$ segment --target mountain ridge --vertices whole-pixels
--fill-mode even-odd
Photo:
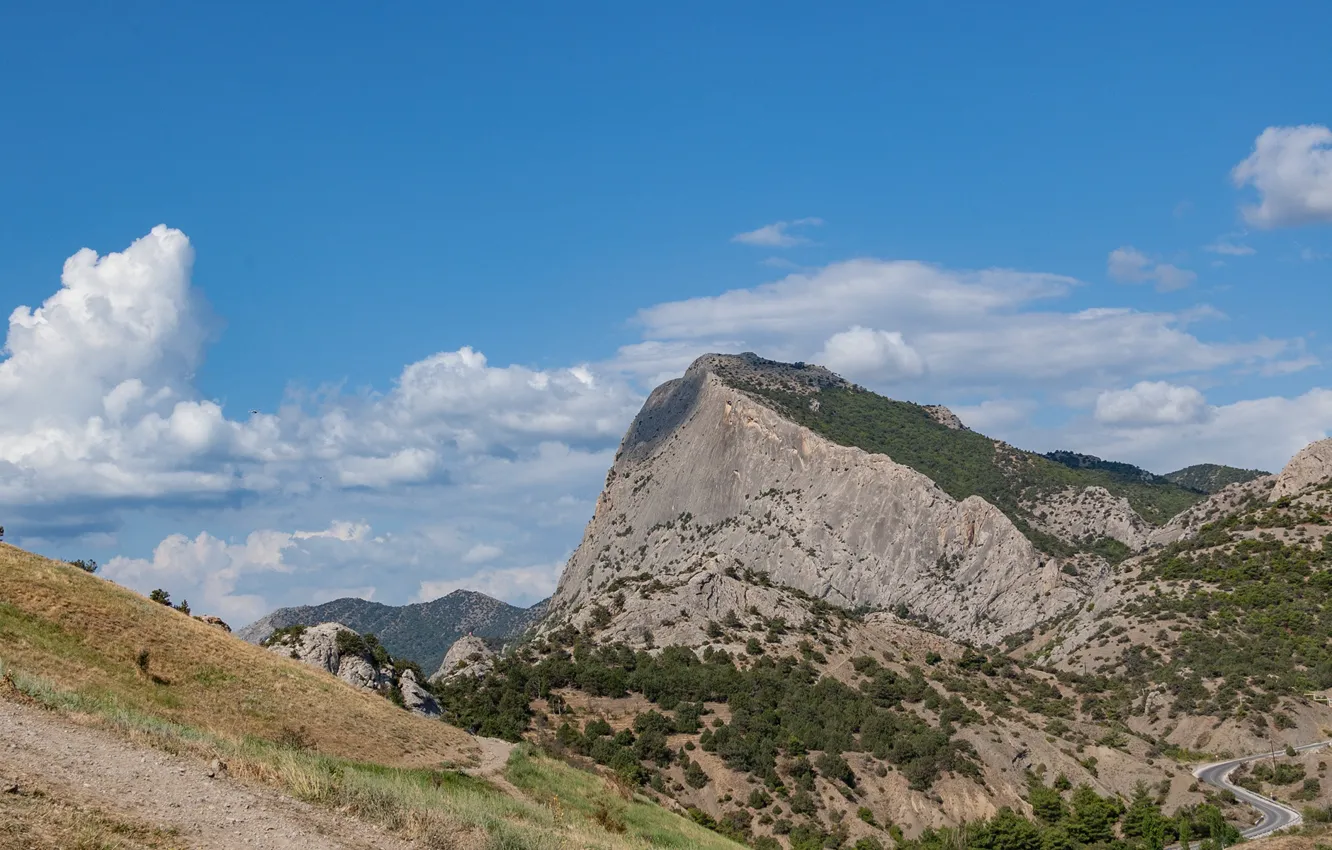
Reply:
[[[546,600],[524,609],[475,591],[459,589],[429,602],[397,606],[351,597],[345,597],[317,605],[280,608],[237,631],[237,636],[251,643],[260,643],[277,629],[298,625],[311,626],[332,622],[340,623],[362,634],[371,633],[395,656],[417,662],[425,671],[437,668],[451,645],[469,633],[501,644],[518,637],[544,615]]]

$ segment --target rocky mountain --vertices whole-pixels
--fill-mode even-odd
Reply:
[[[1174,483],[1187,488],[1210,494],[1215,493],[1233,484],[1244,483],[1271,474],[1260,470],[1239,468],[1216,464],[1197,464],[1164,474],[1164,478]]]
[[[890,611],[904,620],[930,624],[950,638],[992,644],[1084,603],[1106,563],[1105,550],[1119,556],[1144,544],[1151,527],[1202,497],[1154,476],[1146,480],[1106,468],[1074,468],[976,434],[940,408],[890,400],[855,386],[819,366],[777,363],[748,354],[702,356],[680,378],[655,389],[628,430],[581,544],[566,567],[543,628],[594,623],[607,638],[642,645],[648,633],[658,643],[700,644],[709,621],[746,611],[804,622],[808,606],[786,600],[791,590],[842,608]]]
[[[1188,763],[1326,737],[1332,709],[1306,696],[1332,680],[1332,440],[1303,450],[1279,476],[1250,477],[1209,494],[1134,466],[1067,451],[1038,456],[976,433],[947,409],[878,397],[815,365],[777,363],[750,355],[707,355],[652,393],[622,442],[593,516],[542,621],[528,640],[499,655],[460,643],[430,685],[451,717],[488,735],[531,741],[601,766],[725,834],[765,847],[954,845],[928,832],[984,817],[1027,832],[1027,844],[1079,848],[1097,843],[1076,821],[1097,806],[1111,822],[1127,810],[1174,812],[1165,842],[1204,822],[1247,825],[1250,809],[1198,786]],[[1282,789],[1255,774],[1248,786],[1296,804],[1332,805],[1332,791],[1314,778]],[[1282,768],[1284,778],[1326,769],[1318,758],[1298,756]],[[1128,825],[1100,833],[1139,840]]]
[[[469,634],[501,643],[514,639],[525,631],[545,613],[545,601],[525,610],[474,591],[458,590],[431,602],[393,606],[356,598],[344,598],[313,606],[304,606],[279,609],[238,631],[238,636],[252,643],[260,643],[276,630],[298,625],[310,626],[331,622],[339,623],[359,633],[375,635],[386,649],[395,656],[417,662],[427,671],[438,667],[449,647],[460,638]]]

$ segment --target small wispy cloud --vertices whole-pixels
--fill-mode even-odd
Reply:
[[[754,230],[740,233],[732,237],[732,242],[753,246],[775,248],[786,248],[812,244],[812,240],[805,236],[789,232],[794,228],[821,226],[825,222],[821,219],[814,216],[790,221],[780,221],[765,225]]]
[[[1307,262],[1315,262],[1332,258],[1332,254],[1317,251],[1311,248],[1303,247],[1300,251],[1300,259]]]
[[[1123,246],[1110,252],[1107,261],[1107,272],[1110,277],[1120,283],[1136,284],[1154,282],[1157,290],[1162,292],[1182,289],[1193,283],[1197,277],[1195,272],[1167,263],[1158,263],[1132,246]]]
[[[1256,253],[1256,249],[1240,241],[1243,234],[1231,234],[1219,237],[1210,244],[1204,247],[1203,250],[1211,253],[1229,256],[1249,256]]]

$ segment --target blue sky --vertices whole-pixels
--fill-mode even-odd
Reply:
[[[1160,8],[1143,2],[1091,13],[1033,2],[1018,13],[979,3],[902,12],[876,4],[677,4],[653,10],[622,4],[513,4],[507,10],[242,3],[220,8],[127,13],[103,4],[44,4],[7,13],[0,35],[0,96],[0,308],[12,311],[0,381],[0,509],[11,540],[55,555],[112,561],[107,574],[142,589],[161,585],[241,622],[268,608],[354,591],[398,603],[469,585],[521,603],[547,592],[587,519],[619,436],[647,390],[704,350],[750,348],[770,356],[820,360],[891,396],[954,405],[973,426],[1031,449],[1077,448],[1164,470],[1203,460],[1271,467],[1332,427],[1326,334],[1332,254],[1332,58],[1323,42],[1332,14],[1324,3]],[[124,257],[65,267],[80,248]]]

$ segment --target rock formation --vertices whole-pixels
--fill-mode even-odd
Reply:
[[[1056,559],[1040,554],[1002,511],[976,495],[956,501],[925,476],[882,455],[835,444],[784,417],[750,393],[760,387],[813,396],[820,388],[850,385],[821,367],[770,363],[751,356],[706,355],[692,365],[683,378],[667,382],[652,393],[626,435],[582,542],[565,569],[543,628],[600,620],[606,634],[641,644],[645,630],[664,643],[661,629],[702,628],[706,621],[754,607],[769,618],[785,608],[800,617],[782,586],[845,608],[880,608],[932,623],[952,637],[988,644],[1032,626],[1082,601],[1086,589],[1061,571]]]
[[[961,419],[952,411],[948,407],[941,405],[923,405],[924,410],[937,422],[952,430],[965,430],[966,428]]]
[[[1309,488],[1332,480],[1332,439],[1324,439],[1307,446],[1293,457],[1278,475],[1269,499],[1274,502],[1284,497],[1291,496]]]
[[[405,708],[419,715],[429,717],[437,717],[441,715],[441,709],[434,696],[419,683],[413,670],[409,668],[402,672],[398,684]]]
[[[455,642],[448,650],[437,672],[430,677],[430,681],[446,681],[465,676],[478,677],[484,676],[493,669],[497,654],[479,637],[468,635]]]
[[[338,636],[340,632],[356,635],[355,631],[340,623],[323,623],[305,629],[297,635],[284,635],[268,646],[269,651],[284,655],[335,675],[354,687],[370,690],[379,690],[387,687],[391,677],[376,668],[364,657],[354,654],[344,654],[339,648]]]
[[[232,631],[229,625],[220,618],[213,615],[196,615],[195,619],[220,629],[228,633]]]
[[[1040,530],[1064,540],[1078,540],[1090,542],[1100,538],[1111,538],[1136,551],[1144,546],[1153,528],[1134,511],[1125,498],[1114,496],[1103,487],[1092,486],[1079,490],[1069,489],[1047,497],[1032,506],[1035,524]]]

